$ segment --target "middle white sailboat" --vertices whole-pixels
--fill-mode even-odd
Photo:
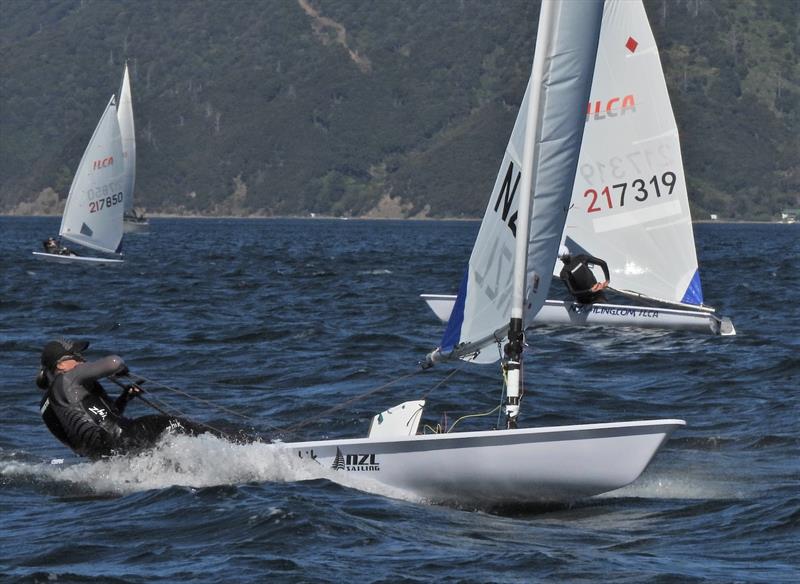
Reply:
[[[607,325],[694,330],[726,335],[736,334],[731,322],[704,305],[678,132],[657,47],[641,0],[606,0],[591,93],[585,107],[585,129],[563,241],[574,255],[582,253],[604,259],[610,268],[612,289],[630,297],[645,301],[646,305],[586,304],[548,300],[536,319],[537,324]],[[422,296],[441,320],[448,321],[455,300],[454,296],[426,294]],[[505,196],[516,189],[513,175],[502,176]],[[512,216],[516,209],[512,200],[507,212]],[[557,277],[562,267],[557,261],[553,275]],[[519,116],[513,132],[522,131]]]
[[[135,162],[135,146],[132,141],[133,123],[127,67],[126,64],[119,100],[111,97],[86,148],[74,176],[66,202],[59,231],[59,238],[106,255],[102,256],[78,254],[52,239],[45,243],[45,252],[33,252],[35,258],[60,263],[105,264],[122,264],[123,216],[127,201],[131,199],[134,182]]]
[[[584,126],[583,110],[588,99],[603,12],[603,1],[543,0],[531,78],[464,280],[441,346],[428,357],[429,364],[450,358],[494,363],[504,355],[502,379],[506,379],[506,429],[498,430],[417,434],[425,401],[408,401],[375,416],[367,438],[288,443],[284,446],[307,465],[327,467],[333,474],[356,475],[433,501],[482,506],[570,501],[620,488],[636,479],[668,436],[685,422],[671,419],[519,429],[523,379],[522,370],[523,333],[545,302],[567,212]]]
[[[99,256],[79,255],[53,242],[55,250],[44,252],[33,252],[35,258],[60,263],[109,264],[122,264],[121,252],[123,233],[122,219],[125,196],[125,169],[122,163],[122,146],[115,99],[112,95],[80,161],[67,198],[59,232],[60,238],[97,252],[102,252],[110,256]]]

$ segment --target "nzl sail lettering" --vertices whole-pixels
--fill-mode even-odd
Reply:
[[[114,165],[114,160],[112,156],[110,156],[103,159],[95,160],[92,165],[92,170],[96,170]]]
[[[508,169],[495,203],[494,210],[497,214],[502,201],[503,207],[501,216],[503,220],[516,238],[516,222],[518,214],[516,210],[509,216],[517,189],[521,176],[521,172],[517,172],[512,190],[511,183],[514,173],[514,166],[513,161],[509,161]]]
[[[513,248],[508,246],[503,237],[494,238],[490,251],[486,255],[482,266],[475,266],[474,278],[475,282],[485,295],[501,311],[510,300],[511,289],[510,285],[513,271],[507,267],[513,264]],[[493,210],[512,233],[512,237],[516,237],[516,222],[518,214],[514,200],[521,176],[520,170],[515,173],[514,162],[509,160],[508,169],[496,198]]]
[[[624,115],[629,111],[635,111],[636,107],[634,95],[630,94],[623,97],[613,97],[607,101],[599,100],[588,102],[586,114],[587,116],[586,120],[589,121],[590,119],[599,120],[616,117],[619,115]]]

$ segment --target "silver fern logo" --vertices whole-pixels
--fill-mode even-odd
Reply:
[[[336,455],[332,464],[332,470],[345,470],[345,461],[343,456],[341,450],[337,447]]]

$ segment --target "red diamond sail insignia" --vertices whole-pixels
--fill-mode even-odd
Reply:
[[[633,37],[629,37],[625,45],[628,50],[632,53],[634,53],[639,44]]]

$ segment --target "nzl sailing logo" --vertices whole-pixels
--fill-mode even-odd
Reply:
[[[337,447],[336,455],[331,466],[332,470],[359,471],[380,471],[379,462],[376,462],[376,453],[366,454],[351,454],[343,455],[340,449]]]
[[[635,112],[636,108],[635,98],[632,93],[623,97],[613,97],[607,100],[598,100],[587,102],[586,121],[593,119],[600,120],[624,115],[628,112]]]

